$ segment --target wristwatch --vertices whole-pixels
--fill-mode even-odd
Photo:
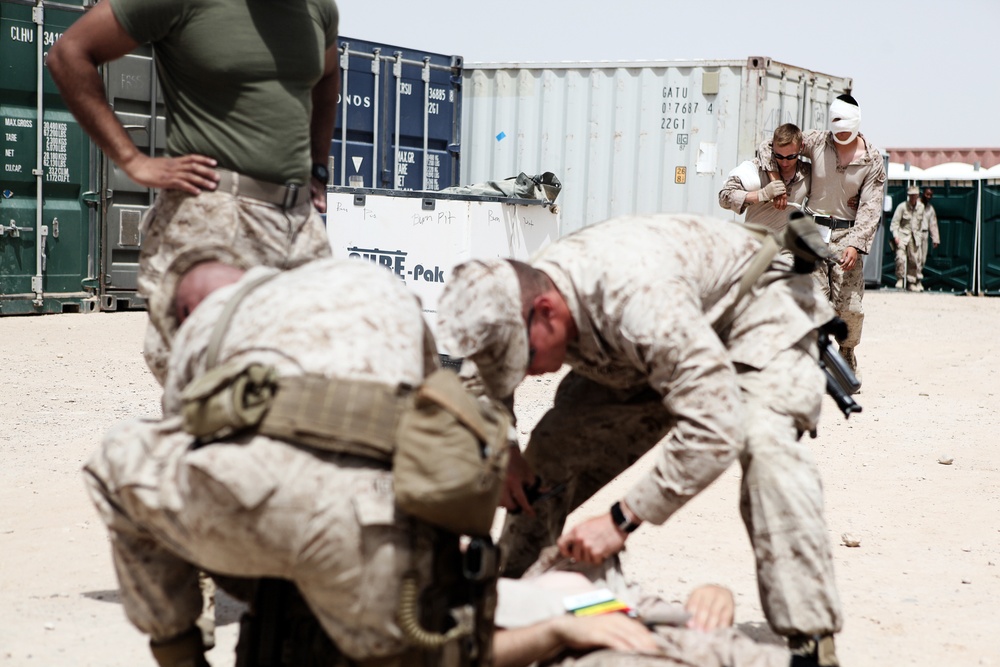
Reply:
[[[329,170],[327,166],[321,163],[314,163],[312,166],[311,173],[312,177],[318,180],[325,185],[329,184]]]
[[[623,532],[628,534],[634,531],[639,527],[640,523],[631,521],[626,517],[623,510],[622,510],[620,502],[615,502],[611,507],[610,512],[613,523]]]

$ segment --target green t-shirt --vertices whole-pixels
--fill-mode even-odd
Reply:
[[[310,144],[311,90],[323,73],[325,50],[337,42],[338,12],[335,0],[110,0],[114,14],[124,29],[135,41],[152,44],[166,108],[168,154],[174,156],[196,153],[216,158],[220,166],[270,182],[308,184],[311,165]]]

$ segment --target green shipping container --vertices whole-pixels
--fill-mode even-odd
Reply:
[[[89,140],[65,106],[44,64],[44,54],[83,10],[69,3],[34,3],[0,0],[0,172],[0,315],[63,312],[91,312],[98,307],[98,198],[95,178],[97,154]]]
[[[994,176],[994,168],[991,167],[989,177],[982,181],[981,208],[980,271],[980,292],[992,296],[1000,295],[1000,180]]]
[[[914,181],[920,188],[931,187],[934,192],[933,204],[937,214],[941,243],[937,248],[930,248],[924,270],[923,287],[928,291],[959,293],[975,293],[974,273],[979,187],[979,180],[936,177],[927,169]],[[882,284],[887,287],[894,287],[896,280],[894,251],[891,246],[890,221],[895,208],[906,199],[907,183],[890,180],[887,191],[892,200],[892,211],[887,214],[885,227]]]

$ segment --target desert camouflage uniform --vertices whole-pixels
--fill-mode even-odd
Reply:
[[[890,232],[897,241],[897,246],[895,250],[895,272],[898,282],[903,282],[911,288],[918,284],[919,279],[921,252],[920,246],[924,213],[923,204],[918,200],[913,208],[908,201],[901,202],[895,209],[890,225]]]
[[[746,204],[747,193],[752,189],[746,186],[739,177],[734,175],[728,178],[719,194],[719,203],[722,208],[746,215],[744,221],[749,224],[761,225],[776,233],[782,232],[787,225],[788,215],[795,209],[789,208],[782,210],[776,209],[771,201]],[[788,202],[800,204],[804,203],[809,191],[811,176],[810,164],[798,159],[795,174],[790,185],[786,183]],[[780,174],[777,166],[772,165],[768,170],[759,159],[755,158],[749,162],[757,171],[760,184],[765,185],[771,180],[770,173]]]
[[[357,660],[400,654],[407,646],[395,619],[402,574],[413,568],[427,583],[432,559],[431,530],[396,512],[389,467],[365,458],[308,449],[260,435],[243,435],[196,448],[178,419],[182,388],[205,371],[205,349],[215,323],[239,283],[217,290],[201,303],[176,334],[165,393],[165,417],[161,422],[130,421],[111,431],[85,469],[91,494],[111,532],[113,552],[124,608],[132,623],[158,641],[189,629],[202,609],[197,580],[198,569],[239,577],[279,577],[294,581],[327,633],[344,653]],[[438,362],[432,348],[425,348],[421,306],[393,275],[369,264],[321,260],[282,274],[255,289],[236,310],[219,353],[218,364],[237,358],[275,366],[282,376],[317,375],[416,386]],[[275,269],[259,267],[248,272],[244,280]]]
[[[312,205],[307,187],[299,192],[299,204],[285,211],[279,206],[229,192],[204,192],[196,196],[173,190],[162,190],[143,221],[143,239],[139,262],[138,293],[147,299],[150,322],[146,335],[144,355],[148,365],[159,383],[164,384],[174,327],[169,296],[161,288],[161,281],[175,258],[188,249],[209,246],[226,246],[246,268],[259,265],[288,269],[331,254],[328,238],[321,217]]]
[[[920,237],[921,245],[917,279],[922,283],[924,275],[923,271],[931,245],[934,244],[940,244],[940,235],[936,210],[933,205],[927,202],[920,202],[924,204],[924,216],[921,227],[922,231]]]
[[[866,147],[865,154],[845,167],[838,165],[836,146],[831,131],[811,130],[805,133],[803,154],[812,161],[812,182],[807,205],[812,211],[855,223],[851,228],[832,230],[829,246],[834,256],[839,258],[848,247],[855,247],[859,253],[857,263],[851,271],[845,273],[838,264],[819,263],[814,276],[824,293],[831,301],[838,317],[844,320],[848,328],[847,338],[839,345],[846,359],[856,371],[854,349],[860,342],[864,316],[862,303],[864,291],[863,260],[870,250],[873,239],[881,220],[884,193],[885,171],[881,152],[859,133],[858,137]],[[758,153],[762,160],[769,160],[771,155],[769,141],[759,145]]]
[[[824,378],[816,363],[816,328],[834,315],[809,276],[790,273],[788,262],[778,257],[739,307],[729,328],[723,321],[736,297],[739,281],[760,243],[732,223],[687,214],[615,218],[561,238],[542,251],[532,264],[549,276],[567,302],[580,335],[568,348],[566,362],[573,368],[558,389],[554,405],[533,431],[524,456],[547,484],[568,483],[564,496],[537,504],[537,516],[509,515],[500,546],[508,554],[505,575],[516,576],[535,560],[539,549],[556,541],[570,512],[659,442],[652,467],[625,496],[629,507],[643,520],[659,525],[721,474],[738,455],[744,468],[741,508],[755,552],[763,607],[772,626],[781,633],[827,634],[840,628],[841,618],[823,512],[820,479],[809,448],[798,436],[816,427],[824,391]],[[471,301],[439,315],[439,335],[461,339],[463,323],[491,303]]]

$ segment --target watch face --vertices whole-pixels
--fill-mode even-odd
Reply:
[[[329,171],[327,167],[323,164],[315,163],[312,168],[312,176],[317,179],[327,184],[329,180]]]

